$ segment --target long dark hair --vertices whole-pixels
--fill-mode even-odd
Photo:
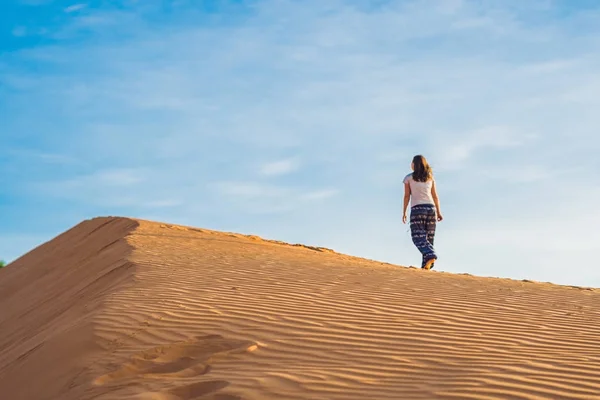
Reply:
[[[415,181],[420,182],[426,182],[432,179],[433,175],[432,170],[430,166],[424,156],[420,155],[415,155],[412,162],[413,163],[414,171],[412,176]]]

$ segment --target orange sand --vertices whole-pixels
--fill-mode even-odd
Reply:
[[[600,291],[538,283],[476,277],[405,268],[338,254],[327,249],[288,245],[246,236],[119,218],[97,218],[84,222],[0,270],[0,398],[8,400],[133,399],[145,400],[324,399],[600,399]]]

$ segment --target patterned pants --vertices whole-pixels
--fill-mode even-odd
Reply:
[[[435,205],[423,204],[411,207],[410,218],[410,224],[411,234],[413,242],[417,248],[422,254],[422,268],[429,259],[438,259],[433,246],[436,227],[436,212]]]

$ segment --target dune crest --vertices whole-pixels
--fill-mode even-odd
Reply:
[[[600,399],[600,294],[598,290],[410,269],[344,255],[320,247],[288,244],[252,236],[122,218],[105,217],[87,220],[0,270],[0,386],[2,398],[30,400],[47,399],[75,400],[100,399],[180,400],[347,399]]]

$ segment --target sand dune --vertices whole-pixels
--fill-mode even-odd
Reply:
[[[600,399],[600,291],[541,283],[484,278],[399,267],[342,255],[327,249],[285,244],[247,236],[120,218],[99,218],[86,221],[0,270],[0,398],[9,400],[28,399],[252,400],[277,399]]]

